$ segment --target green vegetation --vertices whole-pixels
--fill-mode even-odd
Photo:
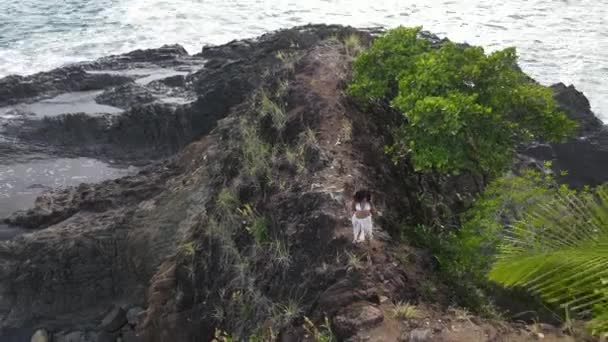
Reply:
[[[286,326],[290,324],[295,320],[301,316],[303,312],[300,302],[294,299],[289,299],[286,303],[282,304],[277,304],[274,309],[273,322],[278,326]]]
[[[527,212],[531,212],[557,194],[568,194],[573,191],[564,186],[558,186],[552,177],[536,171],[526,171],[520,176],[509,174],[490,183],[471,208],[462,215],[462,227],[456,231],[421,225],[402,229],[403,237],[410,243],[429,250],[438,262],[438,281],[446,284],[451,291],[448,295],[456,304],[473,309],[476,313],[491,317],[499,315],[486,294],[490,291],[487,275],[496,259],[505,232]],[[424,299],[432,301],[436,296],[435,281],[425,280],[419,290]]]
[[[345,252],[347,259],[347,270],[350,271],[356,271],[361,269],[364,267],[360,257],[356,253],[347,251],[348,252]]]
[[[481,282],[485,281],[486,275],[495,260],[499,245],[502,241],[505,229],[520,219],[525,212],[531,212],[543,205],[554,195],[571,193],[573,191],[564,186],[558,186],[551,176],[537,171],[527,170],[520,176],[509,174],[493,181],[479,197],[473,206],[462,216],[462,226],[458,233],[447,238],[449,245],[443,247],[447,254],[438,260],[443,264],[457,277],[464,277]]]
[[[308,317],[304,317],[304,329],[308,332],[315,342],[336,342],[337,340],[331,329],[331,325],[329,320],[326,316],[323,324],[319,329]]]
[[[272,253],[273,261],[272,262],[284,269],[288,268],[291,264],[291,257],[288,245],[280,240],[276,240],[270,244],[270,248]]]
[[[259,133],[259,130],[255,124],[246,119],[242,119],[240,125],[242,138],[242,142],[240,146],[246,173],[252,176],[255,176],[263,178],[270,178],[271,169],[270,160],[272,152],[272,147],[262,139]]]
[[[507,233],[500,247],[500,252],[489,274],[489,279],[508,287],[523,287],[538,295],[549,303],[558,304],[570,314],[576,314],[582,317],[594,317],[591,325],[595,332],[608,333],[608,283],[605,279],[608,275],[608,186],[602,186],[592,191],[561,193],[553,195],[550,200],[534,206],[533,210],[525,212],[522,218],[515,223]]]
[[[364,50],[362,45],[360,36],[354,33],[349,35],[344,38],[344,44],[346,51],[347,55],[354,57],[356,56]]]
[[[366,103],[387,100],[406,117],[407,122],[394,131],[395,143],[387,149],[397,161],[408,156],[416,169],[422,171],[459,172],[465,170],[479,171],[489,174],[499,174],[511,164],[515,144],[540,137],[552,141],[558,141],[566,137],[573,131],[575,124],[563,113],[557,111],[551,90],[533,82],[518,68],[515,49],[510,48],[486,55],[480,47],[465,47],[449,42],[444,42],[438,47],[432,47],[428,40],[418,37],[421,28],[407,28],[401,27],[389,31],[375,41],[369,49],[359,54],[354,63],[353,80],[349,88],[350,94]]]
[[[270,115],[274,126],[277,130],[282,131],[286,125],[287,117],[285,109],[269,98],[265,92],[262,92],[261,96],[261,100],[260,109],[262,116]],[[280,82],[280,85],[284,84]]]
[[[395,305],[395,307],[393,310],[393,316],[398,319],[407,320],[415,318],[419,316],[419,312],[416,306],[411,304],[407,302],[400,302]]]
[[[521,176],[509,174],[492,182],[462,218],[462,226],[459,231],[451,232],[437,230],[424,226],[409,228],[407,238],[415,244],[430,250],[438,261],[440,278],[453,292],[453,300],[481,314],[492,315],[496,313],[487,295],[492,293],[489,280],[507,287],[521,287],[540,297],[553,308],[560,308],[567,323],[571,325],[570,316],[585,319],[593,318],[589,325],[595,334],[608,333],[608,270],[608,185],[592,189],[573,190],[564,185],[558,185],[552,177],[537,171],[525,171]],[[423,295],[427,291],[421,288]]]

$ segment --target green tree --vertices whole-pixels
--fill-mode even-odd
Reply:
[[[356,58],[353,69],[353,80],[349,87],[350,95],[367,102],[386,99],[405,116],[407,123],[395,130],[395,144],[387,149],[398,159],[409,156],[417,170],[426,171],[456,172],[470,170],[496,174],[506,169],[511,163],[516,144],[538,138],[557,142],[572,133],[575,125],[564,113],[557,111],[551,90],[532,81],[517,67],[517,55],[513,47],[486,55],[481,47],[467,47],[444,41],[439,47],[433,48],[426,39],[419,38],[420,28],[399,28],[389,31],[375,40],[371,47]]]
[[[507,287],[523,287],[538,295],[549,303],[560,304],[569,313],[577,314],[583,317],[595,317],[591,324],[595,332],[606,334],[608,330],[608,186],[603,186],[591,191],[558,193],[551,199],[536,206],[525,214],[506,234],[496,261],[489,274],[488,278]]]

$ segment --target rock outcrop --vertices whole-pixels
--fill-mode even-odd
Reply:
[[[19,334],[62,341],[207,341],[224,330],[242,340],[274,336],[283,341],[311,341],[311,321],[321,327],[326,317],[340,340],[415,341],[469,341],[474,335],[490,342],[500,336],[522,341],[535,338],[525,326],[466,317],[448,311],[437,294],[439,305],[428,305],[420,317],[403,322],[392,313],[396,303],[418,300],[434,261],[416,248],[397,243],[394,237],[402,225],[424,223],[450,228],[458,225],[456,214],[467,208],[484,185],[484,179],[468,174],[453,176],[416,173],[409,165],[394,166],[383,151],[390,138],[389,129],[401,121],[386,108],[361,109],[344,94],[353,58],[344,47],[343,38],[355,33],[365,45],[373,39],[371,33],[346,27],[318,25],[280,31],[256,38],[203,49],[201,53],[190,57],[179,45],[133,52],[23,78],[11,77],[0,80],[0,103],[11,104],[83,89],[101,90],[96,100],[125,110],[122,114],[98,116],[82,113],[41,120],[22,119],[8,134],[57,154],[94,155],[131,160],[166,159],[146,165],[138,174],[105,182],[46,192],[32,209],[13,214],[5,222],[31,229],[31,233],[0,243],[0,338],[4,341]],[[585,137],[560,145],[525,148],[527,155],[552,158],[560,169],[574,167],[566,150],[589,159],[589,168],[599,170],[607,144],[605,130],[590,111],[585,99],[572,88],[556,86],[556,98],[580,123]],[[371,187],[378,210],[376,240],[370,245],[353,245],[347,205],[355,189]],[[598,172],[588,177],[576,170],[572,172],[572,182],[602,181]],[[551,332],[558,342],[569,340],[557,332]],[[158,78],[158,68],[174,70]]]
[[[583,94],[575,89],[572,85],[568,86],[561,83],[552,86],[555,96],[560,108],[579,124],[578,135],[565,143],[557,144],[536,143],[523,149],[523,153],[540,161],[553,161],[553,168],[560,181],[565,182],[574,187],[581,188],[586,185],[593,186],[608,182],[608,174],[606,170],[608,166],[608,129],[592,112],[588,101]]]

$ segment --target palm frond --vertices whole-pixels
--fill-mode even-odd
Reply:
[[[524,214],[523,219],[508,229],[496,261],[488,275],[489,279],[508,287],[523,287],[536,294],[548,302],[558,304],[570,312],[586,317],[593,315],[596,326],[608,327],[608,274],[608,186],[601,186],[592,191],[571,192],[556,195],[545,203],[534,207],[533,211]]]

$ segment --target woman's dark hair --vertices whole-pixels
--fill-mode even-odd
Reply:
[[[355,202],[359,203],[363,201],[364,199],[369,202],[371,201],[371,192],[370,192],[367,190],[360,190],[355,193],[354,198]]]

